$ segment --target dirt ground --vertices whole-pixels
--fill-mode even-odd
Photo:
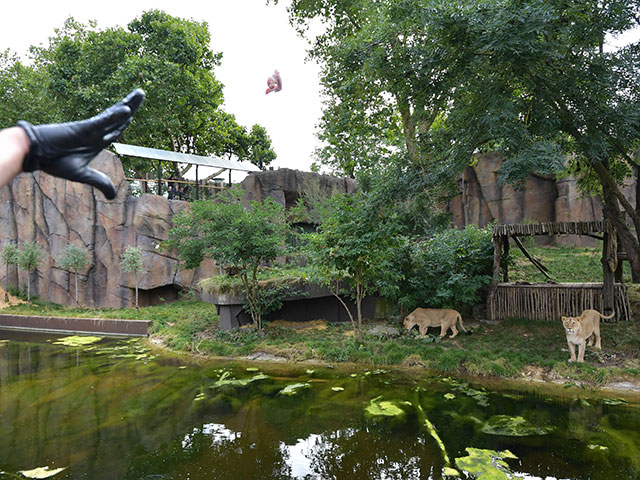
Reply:
[[[8,297],[9,301],[5,303],[5,293],[4,289],[0,287],[0,309],[10,306],[22,303],[26,303],[26,302],[20,299],[9,294]]]

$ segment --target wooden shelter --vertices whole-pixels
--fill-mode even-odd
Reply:
[[[586,222],[552,222],[532,224],[507,224],[495,225],[492,230],[494,247],[493,279],[489,289],[488,300],[488,319],[504,319],[510,317],[530,318],[538,320],[555,320],[563,316],[579,316],[584,309],[593,308],[607,315],[615,311],[614,320],[631,320],[631,313],[627,289],[622,282],[622,266],[619,260],[625,257],[618,252],[617,236],[612,224],[607,220]],[[603,241],[602,265],[603,269],[603,283],[555,283],[545,266],[531,256],[522,243],[520,237],[538,235],[587,235]],[[509,283],[508,267],[501,259],[509,253],[510,239],[524,254],[551,282],[544,284]]]

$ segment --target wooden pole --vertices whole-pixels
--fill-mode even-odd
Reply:
[[[198,165],[196,165],[195,175],[196,175],[195,183],[196,199],[197,200],[199,200],[199,186],[198,169]]]
[[[508,259],[510,246],[509,243],[509,237],[505,236],[504,238],[503,245],[503,258]],[[503,280],[503,282],[508,283],[509,281],[508,267],[508,263],[506,260],[502,266]],[[502,257],[501,259],[500,258],[502,264]]]
[[[502,235],[495,235],[491,238],[494,245],[494,259],[492,276],[492,280],[488,290],[487,301],[487,311],[489,320],[495,320],[495,313],[494,298],[497,287],[497,284],[500,278],[501,268],[501,262],[503,243],[506,237]]]
[[[610,315],[614,310],[614,273],[617,266],[617,262],[616,253],[617,247],[615,239],[615,232],[610,228],[606,228],[604,233],[603,250],[601,261],[603,269],[603,276],[602,307],[604,315]]]
[[[554,281],[552,277],[548,274],[548,269],[531,255],[526,249],[517,236],[512,236],[514,241],[523,253],[532,263],[537,268],[546,276],[549,280]]]

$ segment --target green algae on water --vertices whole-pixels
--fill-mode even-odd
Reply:
[[[270,377],[264,374],[259,374],[249,378],[243,379],[237,379],[227,378],[232,374],[228,371],[224,371],[218,380],[211,388],[218,388],[226,386],[237,387],[246,387],[252,383],[267,379]]]
[[[404,410],[398,406],[396,401],[382,401],[383,396],[379,396],[369,401],[371,402],[366,406],[365,411],[368,415],[375,417],[377,416],[396,417],[400,417],[405,415]]]
[[[506,415],[495,415],[490,418],[482,428],[482,432],[489,435],[516,437],[547,435],[553,431],[553,427],[539,427],[529,422],[520,416],[514,417]]]
[[[50,470],[48,466],[43,467],[39,467],[34,469],[19,471],[24,477],[34,479],[44,479],[52,477],[56,475],[66,469],[68,467],[63,467],[55,469]]]
[[[293,396],[297,394],[301,391],[311,387],[311,383],[296,383],[288,385],[279,391],[277,395]]]
[[[73,347],[79,347],[93,344],[98,342],[102,340],[102,337],[92,336],[68,336],[53,342],[53,344],[66,346]]]
[[[465,448],[469,456],[456,458],[456,463],[457,467],[473,475],[476,480],[507,480],[515,478],[508,465],[503,459],[517,459],[517,457],[508,450],[499,452],[493,450],[472,448]]]

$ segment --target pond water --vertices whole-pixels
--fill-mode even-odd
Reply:
[[[0,479],[26,478],[18,472],[40,467],[63,468],[53,479],[403,479],[479,478],[574,479],[640,479],[640,402],[591,397],[579,388],[560,390],[561,395],[533,394],[511,389],[491,390],[459,379],[417,376],[391,370],[351,371],[318,367],[208,362],[150,352],[143,341],[105,339],[88,346],[56,345],[57,338],[0,331]]]

